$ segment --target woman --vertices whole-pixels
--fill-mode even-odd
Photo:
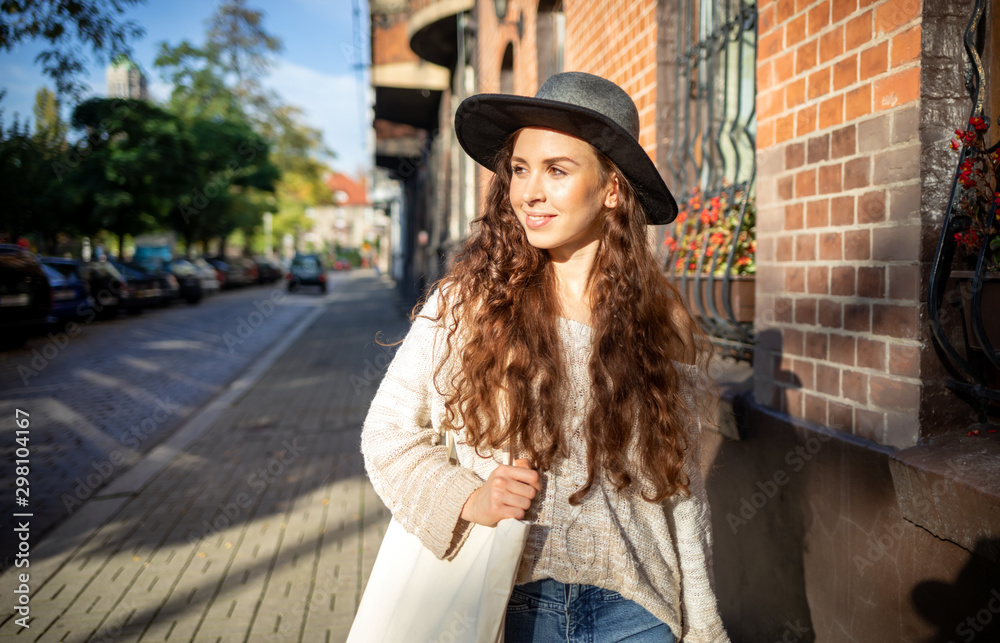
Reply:
[[[464,101],[456,114],[456,134],[465,151],[494,173],[483,210],[468,241],[419,314],[381,384],[363,429],[362,446],[371,482],[398,521],[441,559],[456,555],[473,524],[492,526],[504,518],[527,519],[532,523],[507,611],[507,641],[727,641],[712,590],[710,512],[698,461],[699,414],[695,390],[710,353],[677,294],[659,271],[648,241],[647,224],[667,223],[676,216],[676,203],[638,140],[638,114],[630,96],[611,82],[589,74],[570,72],[551,77],[533,98],[479,94]],[[438,432],[455,430],[459,466],[450,463]],[[518,458],[514,466],[498,464],[508,448]]]

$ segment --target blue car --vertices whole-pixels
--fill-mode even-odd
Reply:
[[[52,304],[51,315],[55,317],[59,323],[64,324],[70,321],[76,321],[91,316],[93,308],[89,285],[82,277],[79,260],[42,257],[41,262],[52,289]]]

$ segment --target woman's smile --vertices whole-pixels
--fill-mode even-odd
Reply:
[[[541,214],[529,212],[525,212],[525,225],[532,230],[536,230],[543,227],[554,219],[556,215],[546,214]]]

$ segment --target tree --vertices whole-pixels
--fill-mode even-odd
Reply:
[[[36,93],[35,117],[36,126],[33,134],[28,124],[17,121],[7,130],[0,129],[0,191],[4,196],[4,205],[0,219],[0,229],[4,229],[14,238],[30,233],[37,237],[43,252],[53,252],[59,233],[76,231],[75,223],[78,195],[72,186],[62,180],[58,168],[65,163],[67,148],[65,137],[66,126],[59,117],[58,106],[54,94],[45,87]]]
[[[269,54],[280,52],[283,46],[280,39],[267,33],[263,27],[263,12],[246,7],[246,0],[226,0],[209,20],[207,39],[208,46],[216,52],[224,69],[235,76],[234,90],[238,98],[246,104],[255,108],[266,108],[268,100],[261,103],[259,99],[267,97],[260,84],[260,78],[265,75],[270,66]]]
[[[242,104],[232,89],[226,84],[217,53],[209,47],[198,47],[186,41],[172,48],[165,43],[160,43],[160,52],[154,64],[161,72],[162,77],[173,85],[169,106],[174,113],[186,120],[201,118],[246,119]]]
[[[35,118],[35,138],[47,148],[56,149],[65,148],[67,126],[60,116],[58,99],[55,94],[46,87],[43,87],[36,92],[35,103],[33,111]]]
[[[55,82],[57,94],[78,98],[87,85],[76,78],[85,71],[85,59],[77,43],[90,46],[96,55],[107,54],[109,60],[120,54],[132,54],[128,41],[144,36],[144,30],[134,21],[120,22],[120,16],[128,7],[143,4],[145,0],[114,0],[110,2],[99,0],[0,0],[0,15],[4,16],[0,28],[0,51],[10,51],[21,42],[42,39],[50,45],[36,57],[36,62],[42,64],[44,72]]]
[[[205,44],[199,47],[185,40],[175,47],[162,43],[155,65],[174,86],[170,104],[182,115],[200,117],[222,116],[231,119],[238,113],[248,117],[255,126],[265,122],[278,99],[270,92],[264,90],[259,81],[270,68],[270,54],[282,51],[282,41],[263,29],[263,12],[246,7],[246,0],[225,0],[209,20]]]
[[[2,209],[0,209],[0,229],[5,230],[13,240],[32,230],[32,221],[43,213],[37,211],[37,195],[43,193],[48,189],[51,172],[46,165],[41,150],[31,136],[30,128],[27,123],[22,123],[15,117],[14,121],[7,129],[0,125],[0,193],[4,194]]]
[[[125,234],[136,235],[162,226],[164,217],[187,185],[191,154],[189,138],[183,134],[180,118],[141,100],[91,99],[77,106],[72,117],[72,127],[86,131],[87,136],[78,144],[78,155],[83,159],[70,175],[83,194],[83,211],[91,214],[79,223],[90,232],[105,229],[115,234],[119,241],[119,258],[122,254]]]
[[[280,175],[278,170],[269,159],[270,144],[252,131],[246,122],[209,119],[195,119],[185,126],[191,145],[191,155],[187,164],[191,181],[166,216],[165,223],[184,238],[189,250],[196,240],[206,243],[213,238],[224,238],[235,229],[259,225],[262,213],[260,192],[274,192],[274,186]]]
[[[281,50],[281,42],[264,29],[262,12],[249,8],[244,0],[225,0],[209,21],[205,42],[201,47],[186,41],[172,47],[163,43],[155,64],[174,86],[171,102],[172,109],[194,125],[198,120],[244,121],[256,132],[255,139],[268,144],[268,165],[259,169],[263,178],[267,166],[276,172],[269,188],[246,189],[238,184],[227,197],[214,199],[199,215],[203,219],[196,224],[181,220],[173,223],[202,239],[227,234],[238,227],[249,238],[260,224],[263,211],[277,212],[276,226],[304,224],[304,209],[329,197],[322,177],[329,171],[319,159],[322,154],[333,155],[322,146],[322,133],[303,124],[300,109],[282,103],[279,97],[263,88],[259,82],[270,66],[270,55]],[[224,141],[208,145],[210,149],[220,150],[215,161],[229,164]],[[206,176],[218,176],[219,169],[205,163]],[[275,192],[274,199],[260,193],[265,189]],[[193,196],[188,205],[195,205]]]

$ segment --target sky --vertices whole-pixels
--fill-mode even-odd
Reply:
[[[286,103],[301,107],[306,123],[322,131],[326,146],[337,155],[327,163],[336,170],[353,174],[371,167],[368,69],[358,72],[355,66],[369,61],[367,0],[249,0],[248,6],[264,12],[264,28],[283,42],[284,49],[275,56],[270,74],[263,84],[278,93]],[[129,8],[120,18],[137,22],[146,32],[145,36],[132,42],[134,59],[147,75],[147,86],[153,101],[167,101],[171,87],[153,66],[161,41],[175,46],[185,39],[197,45],[203,44],[207,20],[219,4],[218,0],[147,0],[144,5]],[[22,119],[32,118],[35,92],[44,85],[54,90],[54,83],[44,75],[34,58],[44,47],[40,43],[22,42],[14,51],[0,53],[0,86],[8,91],[0,103],[3,123],[9,124],[17,112]],[[89,96],[106,96],[105,60],[99,60],[87,47],[84,52],[89,61],[83,80],[91,86]],[[353,10],[355,3],[360,7],[360,33],[355,34]]]

